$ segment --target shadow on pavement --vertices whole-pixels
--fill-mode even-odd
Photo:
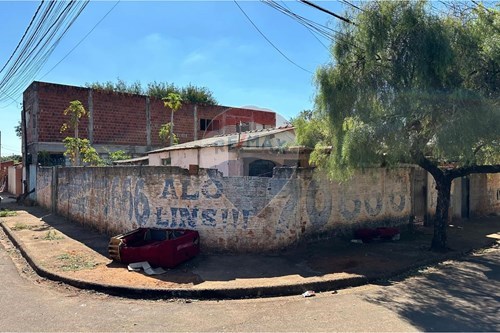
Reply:
[[[439,265],[439,269],[429,269],[421,276],[405,281],[405,289],[395,286],[383,289],[376,295],[366,299],[396,312],[414,325],[425,331],[485,331],[496,332],[500,330],[499,309],[500,291],[500,251],[497,250],[481,257],[471,256],[462,261],[446,262]]]
[[[162,275],[147,277],[166,282],[195,285],[208,281],[230,281],[247,279],[278,278],[288,281],[312,277],[322,278],[331,274],[338,274],[340,278],[348,276],[362,278],[368,281],[390,276],[404,272],[409,269],[435,262],[450,257],[450,253],[445,254],[435,253],[428,250],[432,235],[432,229],[422,227],[413,232],[405,231],[403,226],[400,241],[390,242],[375,242],[367,244],[354,244],[348,239],[337,238],[306,244],[301,244],[289,249],[265,254],[240,254],[236,255],[204,253],[202,247],[202,253],[190,261],[186,262]],[[11,210],[24,210],[31,215],[30,220],[43,222],[41,228],[53,228],[91,249],[101,256],[98,261],[108,263],[104,268],[111,272],[114,279],[128,279],[138,273],[129,273],[123,264],[109,261],[108,252],[109,236],[57,215],[51,214],[38,207],[22,207],[12,203]],[[456,250],[451,255],[469,251],[474,248],[484,247],[492,242],[485,235],[500,230],[500,217],[478,221],[465,222],[461,228],[451,228],[449,234],[450,243]],[[61,244],[68,240],[62,239]]]

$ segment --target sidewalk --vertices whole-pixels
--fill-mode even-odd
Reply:
[[[148,276],[141,272],[129,272],[126,265],[115,262],[108,258],[107,249],[109,237],[45,211],[38,207],[23,207],[7,201],[3,194],[4,199],[0,207],[18,211],[16,216],[0,218],[0,223],[6,234],[21,251],[31,265],[39,275],[75,286],[122,296],[142,298],[239,298],[284,295],[298,295],[307,290],[326,291],[355,286],[391,277],[419,267],[459,257],[473,250],[491,245],[500,239],[500,217],[464,220],[448,229],[449,246],[454,250],[444,254],[428,252],[433,229],[421,227],[412,233],[403,230],[400,241],[357,244],[342,239],[325,240],[272,254],[224,255],[203,253],[191,260],[161,275]]]

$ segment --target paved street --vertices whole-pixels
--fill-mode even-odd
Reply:
[[[499,331],[500,286],[499,277],[500,250],[496,249],[472,256],[461,262],[448,262],[399,282],[392,282],[319,294],[315,297],[303,298],[299,296],[229,301],[164,300],[156,301],[130,300],[79,290],[38,278],[4,241],[0,249],[0,295],[1,331],[423,331]]]

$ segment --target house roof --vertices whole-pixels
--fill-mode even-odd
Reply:
[[[147,156],[143,156],[135,158],[120,160],[115,161],[112,163],[118,164],[122,164],[133,163],[137,162],[146,161],[148,160],[148,156],[146,155]]]
[[[189,149],[211,147],[220,147],[229,146],[235,144],[239,144],[259,138],[288,131],[293,131],[294,127],[290,125],[274,128],[269,128],[238,133],[226,134],[184,143],[147,152],[147,154],[151,154],[169,151],[185,149]]]

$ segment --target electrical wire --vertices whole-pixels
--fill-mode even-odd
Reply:
[[[295,13],[288,8],[281,5],[275,1],[271,0],[266,0],[262,2],[271,7],[288,16],[294,20],[298,23],[302,25],[315,34],[331,41],[337,40],[345,42],[352,46],[357,48],[358,46],[349,41],[349,36],[344,33],[331,28],[308,19],[300,15]]]
[[[43,79],[46,76],[53,70],[63,61],[84,41],[95,29],[111,12],[118,4],[121,0],[118,0],[108,12],[95,24],[92,28],[75,46],[60,60],[48,71],[39,79]]]
[[[63,37],[83,11],[89,2],[89,0],[81,1],[49,1],[47,2],[42,0],[31,20],[27,28],[20,41],[9,58],[0,71],[3,75],[0,80],[0,102],[4,102],[8,98],[13,99],[12,96],[18,95],[37,74],[46,62]]]
[[[325,45],[318,37],[311,28],[305,25],[304,26],[309,32],[324,48],[331,53],[330,48]],[[281,1],[283,5],[287,10],[291,12],[290,8],[287,6],[285,2]]]
[[[356,9],[364,12],[365,10],[357,6],[346,0],[340,0],[341,2],[346,4]]]
[[[333,12],[322,7],[307,0],[298,0],[301,2],[307,5],[317,9],[326,13],[330,15],[347,23],[351,24],[356,25],[356,24],[347,18],[344,17]]]
[[[265,35],[256,25],[237,2],[236,0],[233,0],[234,2],[240,10],[249,21],[265,40],[288,61],[293,64],[297,67],[308,73],[313,74],[312,72],[299,65],[288,57],[276,46],[268,39]]]
[[[7,65],[11,60],[19,48],[22,42],[23,41],[36,18],[44,2],[44,0],[42,0],[35,13],[30,21],[30,22],[19,42],[7,61],[0,70],[0,73],[4,70]]]

